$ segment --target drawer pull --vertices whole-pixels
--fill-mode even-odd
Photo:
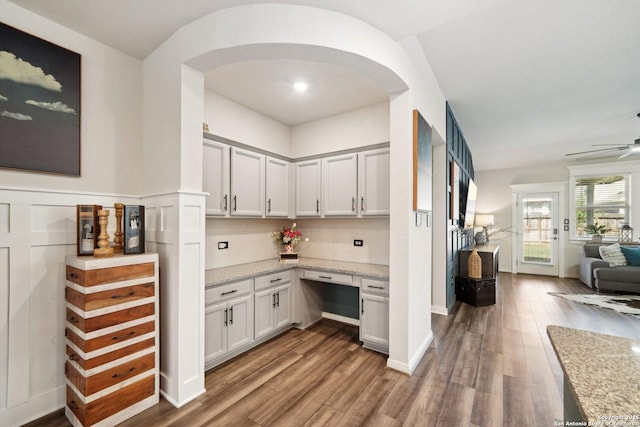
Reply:
[[[130,297],[135,295],[135,291],[132,291],[125,295],[118,295],[116,294],[111,296],[112,300],[113,299],[125,298]]]
[[[73,410],[78,410],[79,408],[75,400],[73,400],[68,403],[68,407]]]
[[[134,335],[135,335],[135,331],[132,331],[127,334],[122,336],[114,336],[113,335],[112,340],[118,340],[128,338]]]
[[[71,354],[69,357],[69,360],[72,361],[76,361],[78,360],[75,354]]]
[[[70,273],[69,276],[69,278],[74,279],[80,278],[79,277],[78,275],[74,273]]]
[[[361,302],[361,314],[364,314],[364,300],[362,297]]]
[[[221,293],[221,296],[223,296],[235,293],[237,292],[237,289],[235,289],[233,290]]]
[[[323,279],[327,279],[332,280],[332,277],[330,276],[319,275],[318,277]]]
[[[134,368],[136,367],[131,367],[127,372],[120,374],[114,374],[113,373],[112,378],[124,377],[127,376],[136,369]]]
[[[282,280],[282,278],[276,278],[278,279],[274,279],[270,280],[270,283],[273,283],[278,282]]]
[[[384,290],[384,287],[380,286],[375,286],[369,285],[366,287],[374,289]]]
[[[71,323],[76,323],[76,325],[80,321],[73,316],[72,316],[66,320]]]

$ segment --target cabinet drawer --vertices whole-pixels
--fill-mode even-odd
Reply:
[[[155,322],[151,321],[140,325],[120,330],[88,340],[84,340],[68,328],[65,331],[66,337],[81,350],[86,353],[105,347],[127,341],[131,339],[155,331]]]
[[[123,287],[111,290],[92,293],[90,294],[81,293],[68,286],[65,291],[67,301],[73,305],[84,311],[89,311],[112,306],[131,301],[154,296],[154,283],[148,283],[139,285]]]
[[[73,325],[85,333],[94,331],[108,327],[113,326],[133,320],[149,316],[154,314],[154,304],[151,303],[139,306],[99,316],[88,318],[86,319],[67,307],[66,312],[66,318],[67,322]]]
[[[389,282],[387,281],[375,280],[377,279],[362,278],[361,292],[366,293],[370,293],[384,295],[388,296],[389,292]]]
[[[283,284],[289,283],[291,280],[291,271],[281,272],[272,274],[265,276],[259,277],[255,279],[255,291]]]
[[[154,262],[147,263],[108,268],[89,270],[83,270],[67,265],[66,268],[66,279],[79,285],[84,286],[93,286],[146,277],[153,277],[155,273],[154,268]]]
[[[155,338],[150,338],[139,342],[110,352],[105,354],[88,359],[83,359],[82,356],[75,351],[68,345],[66,347],[66,352],[68,359],[77,363],[80,368],[87,370],[92,369],[105,364],[124,357],[149,348],[155,346]]]
[[[253,286],[253,279],[249,279],[241,281],[213,287],[207,289],[205,295],[205,305],[207,305],[252,292],[251,291]]]
[[[83,425],[92,425],[115,414],[128,407],[153,395],[155,386],[155,376],[149,376],[133,383],[115,392],[88,403],[84,403],[79,396],[77,396],[71,387],[67,386],[66,391],[66,403],[68,407]]]
[[[155,366],[155,354],[151,353],[90,376],[86,377],[71,364],[68,361],[65,365],[65,372],[68,380],[76,387],[79,392],[85,396],[89,396],[100,391],[154,368]]]
[[[346,285],[353,286],[353,277],[350,275],[341,274],[330,272],[324,272],[308,270],[304,270],[304,274],[303,278],[306,279],[329,283],[333,283]]]

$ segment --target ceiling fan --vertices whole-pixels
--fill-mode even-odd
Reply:
[[[613,153],[617,151],[618,152],[624,152],[617,158],[621,159],[629,156],[635,153],[640,153],[640,137],[631,144],[622,145],[618,144],[593,144],[594,147],[604,146],[608,146],[608,148],[604,148],[566,154],[566,156],[585,155],[581,158]]]
[[[631,144],[594,144],[593,147],[609,147],[607,148],[603,148],[583,151],[581,152],[569,153],[564,156],[584,155],[581,159],[618,152],[623,152],[618,158],[625,158],[635,153],[640,153],[640,137]],[[638,113],[637,117],[640,117],[640,113]]]

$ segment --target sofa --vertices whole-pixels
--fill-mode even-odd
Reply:
[[[599,291],[611,292],[632,293],[640,294],[640,266],[636,265],[628,265],[611,267],[607,261],[603,260],[600,254],[600,246],[608,244],[588,243],[583,246],[583,254],[580,260],[580,267],[579,276],[581,281],[588,286]],[[631,243],[620,246],[627,246],[633,248],[640,248],[638,244]]]

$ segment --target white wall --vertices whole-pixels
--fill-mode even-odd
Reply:
[[[389,123],[390,119],[389,102],[384,102],[296,126],[292,127],[292,152],[291,157],[297,158],[370,145],[389,141]]]
[[[285,156],[291,157],[291,128],[288,126],[238,104],[211,91],[205,90],[204,95],[204,122],[208,124],[210,133],[238,142]]]
[[[297,229],[303,233],[303,238],[310,238],[309,242],[301,242],[295,249],[301,256],[325,259],[337,259],[347,261],[389,265],[389,218],[346,219],[332,218],[317,219],[299,218],[295,220],[277,219],[208,218],[206,222],[206,269],[215,268],[276,258],[282,249],[271,236],[272,232],[281,230],[283,226],[290,226],[295,221],[297,225]],[[229,242],[229,249],[218,250],[216,244],[221,241]],[[360,239],[364,241],[364,247],[353,247],[353,239]]]
[[[0,0],[0,15],[4,23],[81,54],[81,177],[70,177],[22,171],[0,170],[0,313],[4,313],[0,321],[0,425],[20,425],[61,408],[64,404],[64,276],[65,255],[75,253],[75,204],[101,204],[108,209],[116,202],[139,205],[142,188],[142,107],[141,62],[115,50],[27,11],[5,0]],[[109,228],[113,237],[113,221]]]
[[[140,194],[142,187],[142,138],[141,62],[133,58],[20,8],[5,0],[0,0],[0,15],[4,23],[78,53],[81,57],[81,177],[69,177],[40,173],[0,170],[0,183],[14,187],[61,189],[68,191],[132,194]]]

